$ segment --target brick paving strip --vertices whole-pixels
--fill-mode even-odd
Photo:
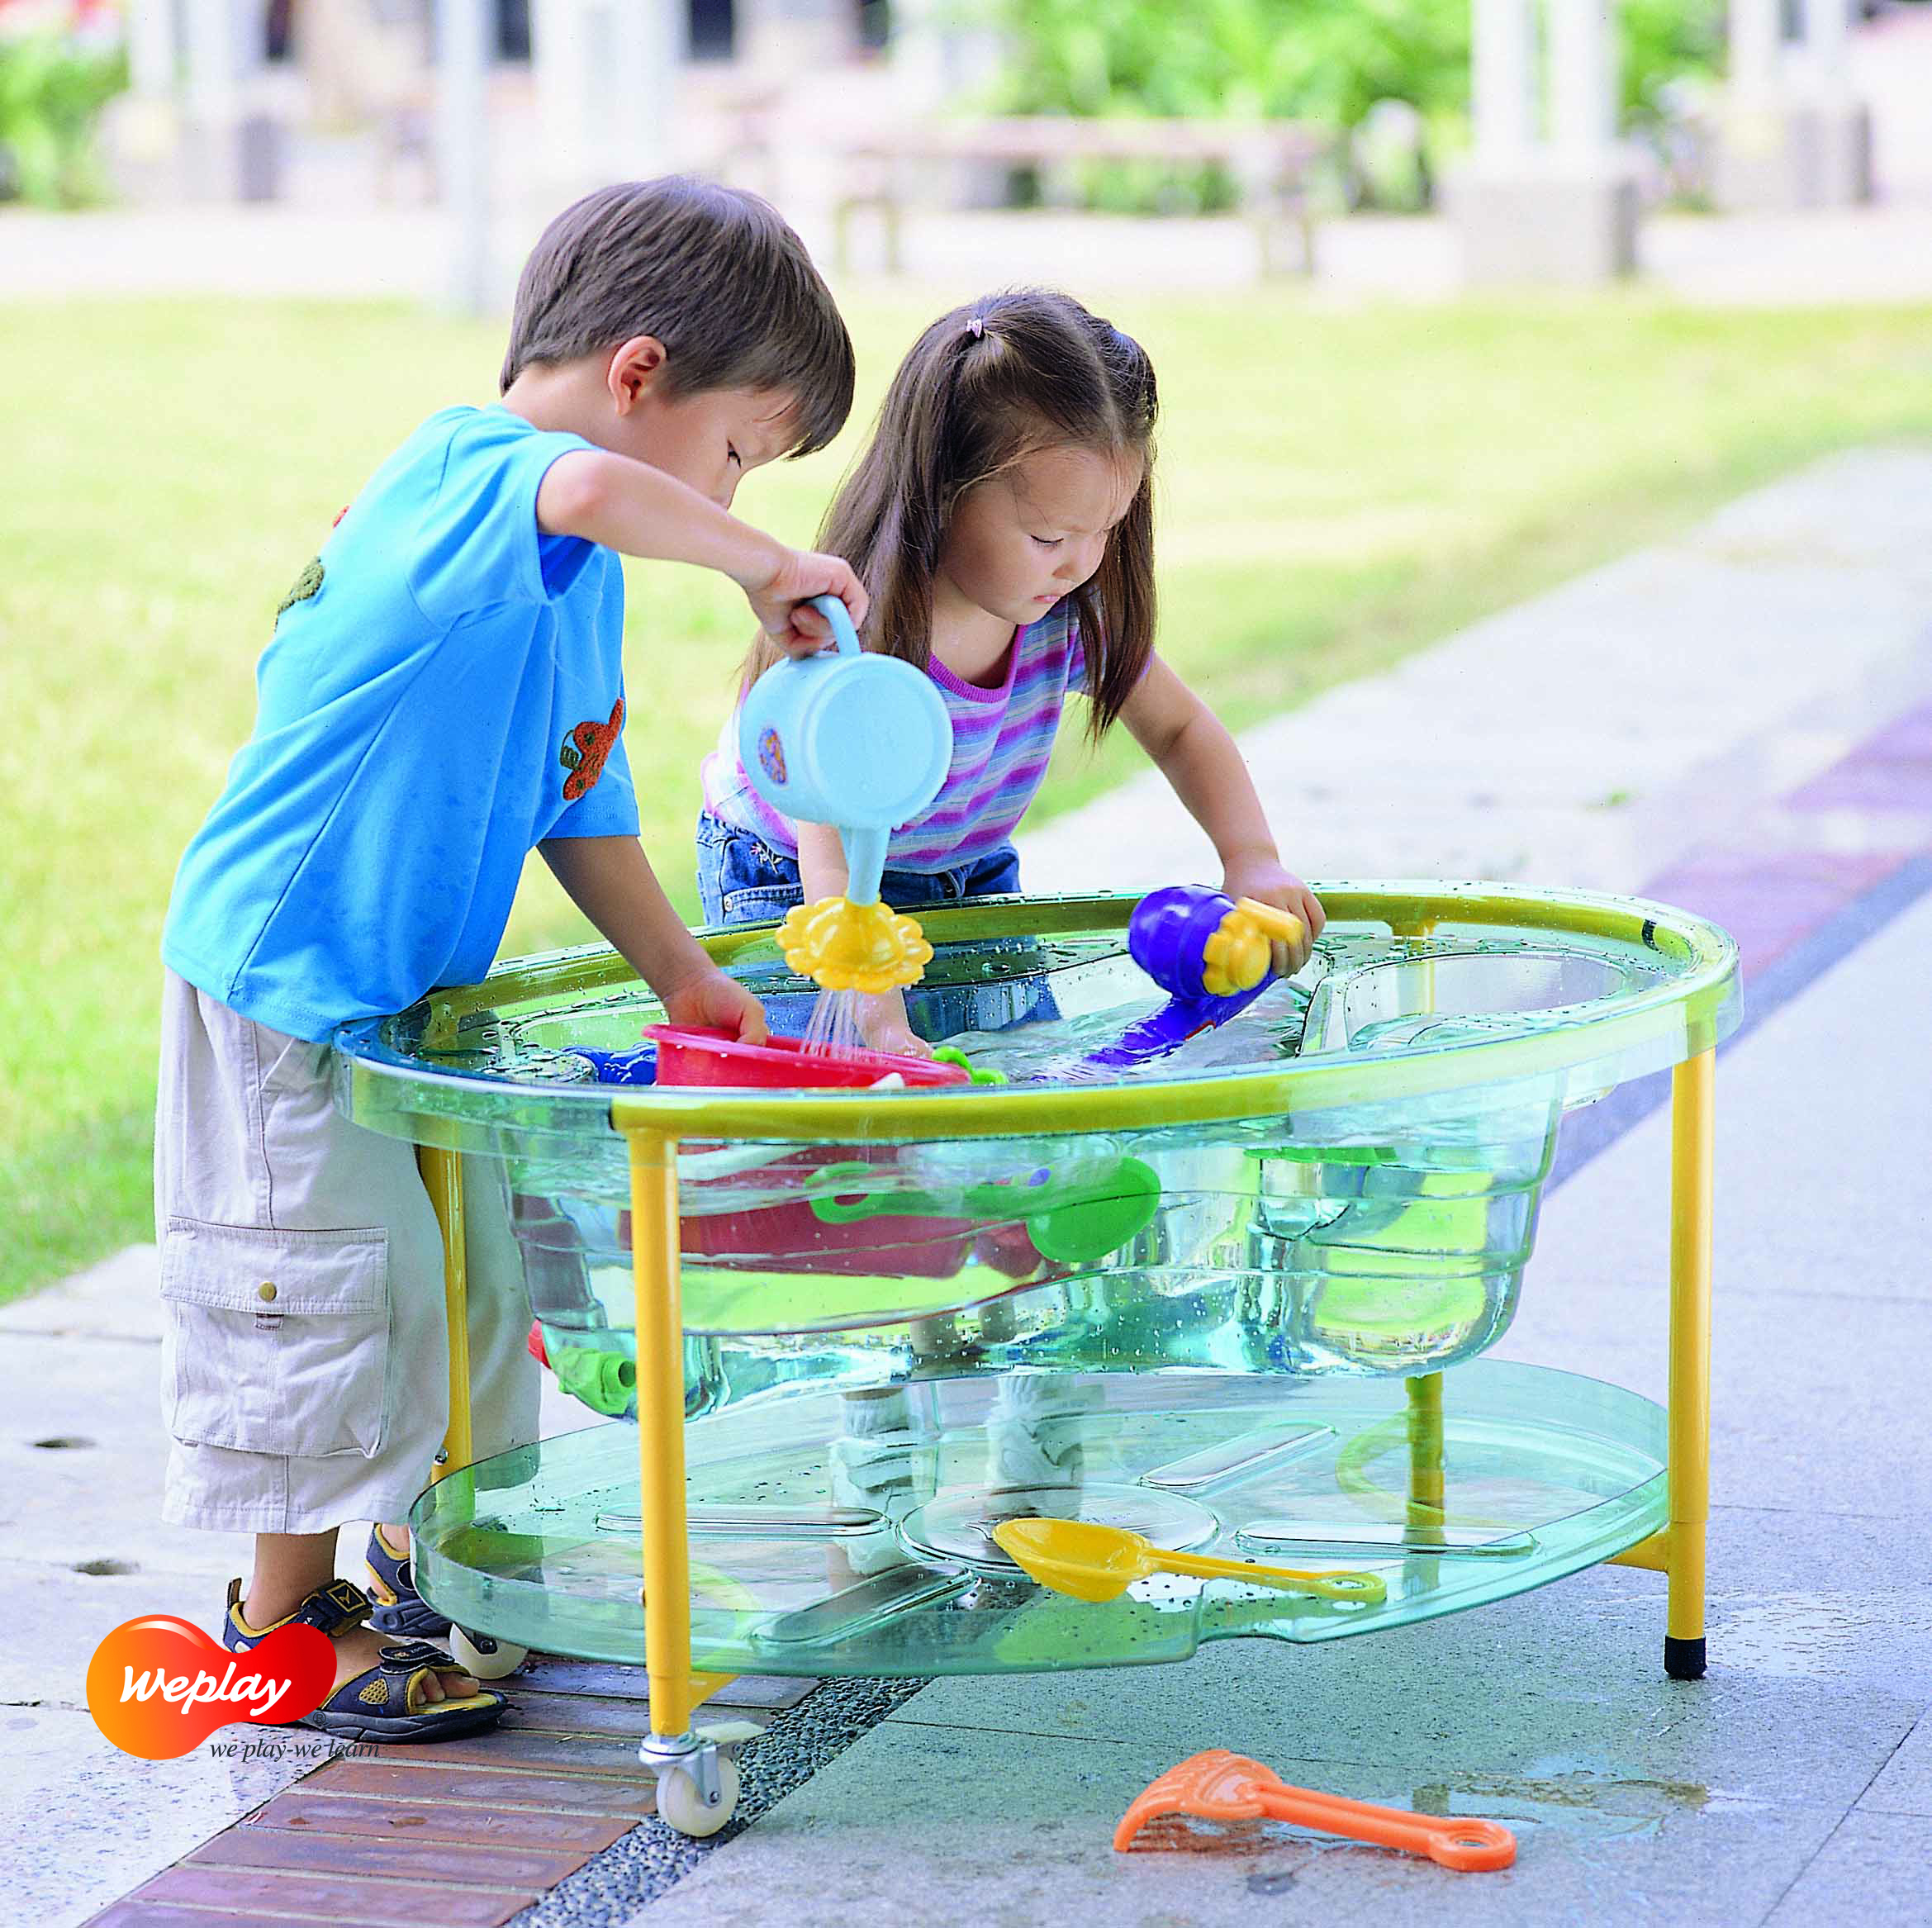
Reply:
[[[385,1746],[330,1761],[92,1918],[85,1928],[213,1928],[221,1922],[326,1922],[337,1928],[499,1928],[615,1845],[654,1811],[653,1778],[634,1755],[648,1721],[642,1670],[535,1655],[504,1684],[515,1698],[499,1729],[464,1742]],[[1932,702],[1896,719],[1816,777],[1651,880],[1640,894],[1711,916],[1740,942],[1749,1023],[1755,1024],[1830,962],[1812,949],[1882,897],[1891,915],[1932,882]],[[1559,1170],[1574,1171],[1659,1101],[1666,1080],[1645,1080],[1611,1097],[1593,1129],[1586,1114]],[[814,1682],[747,1678],[714,1702],[765,1725],[813,1692]]]
[[[649,1725],[643,1670],[534,1655],[502,1685],[513,1698],[498,1729],[468,1740],[411,1745],[388,1743],[344,1751],[88,1920],[88,1928],[214,1928],[240,1921],[325,1923],[346,1928],[499,1928],[655,1812],[654,1775],[637,1759],[636,1745]],[[817,1682],[757,1677],[738,1679],[709,1702],[763,1726],[813,1693]]]
[[[1733,1046],[1824,971],[1932,888],[1932,702],[1899,716],[1807,782],[1734,824],[1721,839],[1697,846],[1645,883],[1636,895],[1696,911],[1726,928],[1739,945],[1744,1004],[1742,1025],[1726,1046]],[[1670,1076],[1664,1072],[1622,1085],[1595,1106],[1566,1122],[1551,1171],[1558,1184],[1667,1100]]]
[[[1932,848],[1932,702],[1903,715],[1763,814],[1747,837],[1692,852],[1650,883],[1642,895],[1691,907],[1727,928],[1740,945],[1747,982],[1789,954],[1806,938]]]

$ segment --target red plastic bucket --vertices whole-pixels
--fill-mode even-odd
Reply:
[[[968,1084],[971,1074],[961,1066],[861,1050],[835,1052],[807,1052],[799,1040],[774,1037],[763,1045],[748,1044],[724,1028],[653,1025],[643,1033],[657,1045],[657,1084],[667,1086],[789,1089],[811,1088],[867,1088],[893,1074],[902,1077],[907,1087],[933,1088]]]

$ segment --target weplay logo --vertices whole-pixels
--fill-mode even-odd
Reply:
[[[174,1759],[189,1753],[216,1729],[235,1722],[278,1724],[296,1720],[319,1707],[334,1684],[335,1654],[328,1637],[315,1627],[297,1624],[278,1629],[244,1654],[230,1653],[193,1624],[169,1615],[151,1615],[123,1622],[102,1641],[89,1664],[86,1684],[88,1708],[105,1736],[126,1753],[151,1759]]]

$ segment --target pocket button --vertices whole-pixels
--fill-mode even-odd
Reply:
[[[277,1298],[277,1288],[273,1282],[264,1281],[258,1288],[258,1295],[263,1302],[272,1302]]]

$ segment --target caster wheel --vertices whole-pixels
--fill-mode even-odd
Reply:
[[[457,1664],[481,1681],[502,1679],[521,1665],[529,1650],[514,1644],[494,1640],[487,1635],[472,1634],[459,1626],[452,1626],[449,1639],[450,1653]]]
[[[689,1837],[705,1838],[721,1830],[733,1816],[739,1796],[740,1781],[737,1767],[728,1755],[720,1755],[717,1763],[720,1797],[715,1807],[706,1807],[701,1801],[694,1779],[685,1769],[673,1769],[658,1778],[656,1788],[657,1813],[673,1830]]]

